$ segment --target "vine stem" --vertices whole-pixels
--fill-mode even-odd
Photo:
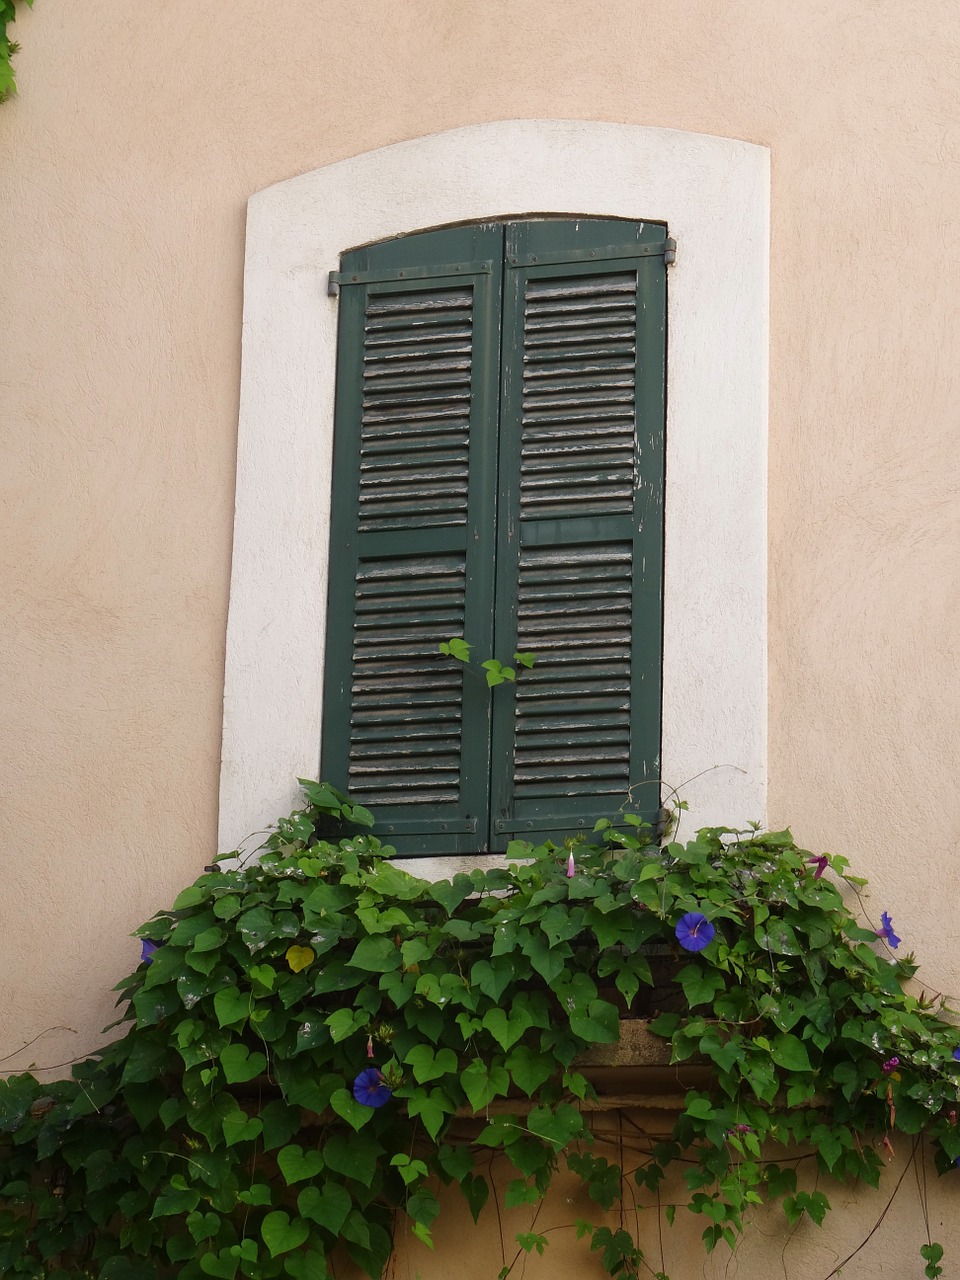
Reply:
[[[827,1274],[822,1280],[829,1280],[841,1274],[842,1270],[866,1245],[882,1224],[896,1196],[905,1177],[914,1163],[920,1143],[920,1135],[914,1141],[910,1157],[899,1177],[885,1206],[867,1235],[854,1250]]]

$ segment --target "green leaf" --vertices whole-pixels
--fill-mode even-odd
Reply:
[[[678,973],[677,979],[683,987],[684,995],[690,1007],[711,1002],[718,993],[724,989],[726,983],[723,975],[715,970],[705,968],[696,964],[689,964]]]
[[[231,986],[217,991],[214,997],[214,1009],[220,1028],[232,1026],[244,1021],[249,1015],[252,1005],[252,997],[250,993]]]
[[[288,1186],[300,1181],[311,1179],[321,1172],[324,1167],[323,1157],[318,1150],[304,1150],[301,1146],[294,1144],[285,1147],[277,1153],[277,1163]]]
[[[299,1110],[279,1099],[273,1099],[260,1113],[264,1150],[269,1151],[284,1145],[300,1128],[301,1124]]]
[[[331,1096],[329,1106],[357,1132],[372,1119],[375,1109],[364,1105],[356,1101],[352,1094],[345,1089],[338,1089]]]
[[[158,1195],[153,1204],[150,1218],[155,1219],[160,1217],[188,1213],[196,1208],[200,1200],[200,1192],[195,1188],[189,1187],[179,1190],[171,1188]]]
[[[439,1213],[440,1206],[435,1195],[426,1188],[420,1188],[408,1197],[405,1207],[407,1214],[415,1221],[429,1227]]]
[[[375,1138],[368,1135],[354,1134],[348,1135],[335,1133],[325,1143],[323,1151],[324,1160],[329,1168],[361,1183],[367,1187],[371,1186],[376,1172],[378,1160],[383,1157],[383,1149]],[[373,1113],[371,1108],[365,1108],[368,1112]]]
[[[424,1089],[417,1090],[407,1100],[407,1111],[411,1118],[420,1118],[431,1138],[436,1139],[448,1116],[457,1109],[445,1092],[439,1088],[434,1088],[428,1092]]]
[[[474,1112],[479,1112],[499,1094],[506,1095],[509,1088],[509,1077],[505,1068],[498,1065],[490,1066],[479,1060],[473,1060],[461,1074],[461,1083]]]
[[[530,1133],[548,1142],[558,1151],[574,1139],[582,1137],[587,1133],[582,1114],[577,1108],[568,1103],[560,1103],[554,1108],[539,1106],[532,1109],[527,1118],[527,1128]]]
[[[509,1050],[534,1023],[527,1009],[522,1006],[514,1006],[509,1015],[503,1009],[498,1007],[489,1010],[483,1015],[482,1024],[493,1036],[504,1050]]]
[[[261,1235],[273,1258],[297,1248],[306,1241],[309,1235],[309,1226],[300,1218],[291,1220],[288,1214],[282,1211],[276,1210],[266,1215],[261,1225]]]
[[[259,1136],[262,1131],[262,1123],[259,1117],[250,1117],[236,1103],[223,1118],[221,1124],[222,1133],[227,1146],[231,1146],[243,1141],[251,1141]]]
[[[173,904],[173,911],[181,911],[197,905],[210,896],[210,889],[201,887],[197,885],[193,885],[186,888],[178,895]]]
[[[529,1096],[552,1076],[557,1066],[555,1060],[546,1054],[537,1053],[525,1045],[517,1045],[508,1056],[505,1064],[516,1085]]]
[[[398,968],[402,963],[402,955],[392,938],[383,936],[368,936],[361,939],[348,963],[351,967],[373,972],[383,972]]]
[[[782,1033],[775,1038],[771,1052],[772,1059],[779,1066],[790,1071],[812,1072],[813,1068],[810,1062],[806,1046],[797,1036],[787,1033]]]
[[[417,1045],[406,1054],[403,1061],[411,1066],[414,1077],[419,1083],[424,1083],[456,1072],[458,1067],[457,1055],[450,1048],[443,1048],[436,1052],[427,1045]]]
[[[266,1068],[266,1058],[262,1053],[256,1052],[250,1053],[245,1045],[234,1043],[225,1047],[220,1054],[220,1061],[226,1081],[231,1084],[247,1082],[262,1074]]]
[[[450,656],[464,663],[470,662],[470,654],[472,646],[462,638],[453,637],[448,641],[439,644],[439,651],[446,656]]]
[[[217,1254],[209,1251],[200,1256],[199,1265],[204,1274],[229,1280],[236,1275],[239,1265],[239,1259],[232,1256],[228,1250],[224,1249]]]
[[[367,1025],[369,1017],[365,1010],[355,1010],[347,1008],[341,1008],[336,1010],[325,1019],[325,1024],[329,1029],[331,1037],[334,1043],[339,1043]]]
[[[297,1201],[298,1209],[301,1215],[309,1218],[323,1227],[335,1237],[339,1235],[343,1224],[352,1207],[352,1198],[344,1186],[327,1178],[322,1189],[315,1186],[308,1186],[299,1193]]]
[[[212,926],[198,934],[193,942],[193,951],[198,952],[208,952],[218,949],[226,940],[226,935],[223,929],[218,926]]]
[[[496,956],[489,960],[481,959],[473,965],[470,975],[471,984],[477,988],[495,1002],[499,1001],[505,989],[515,977],[514,964],[508,956]]]

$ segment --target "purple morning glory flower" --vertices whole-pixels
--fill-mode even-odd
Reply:
[[[699,951],[704,949],[712,940],[715,934],[715,928],[701,912],[688,912],[678,921],[675,928],[675,934],[682,948],[691,951]]]
[[[955,1060],[960,1061],[960,1045],[958,1045],[953,1051],[952,1055]]]
[[[566,871],[567,878],[573,878],[576,873],[576,868],[573,851],[571,850],[569,854]]]
[[[885,940],[891,948],[895,949],[900,945],[901,938],[896,935],[893,929],[891,917],[887,912],[882,912],[881,918],[882,924],[882,928],[876,931],[877,937]]]
[[[373,1108],[378,1108],[384,1105],[392,1096],[392,1091],[387,1085],[381,1072],[374,1068],[369,1068],[360,1072],[353,1082],[353,1093],[355,1098],[360,1104]]]
[[[808,864],[816,867],[814,874],[814,880],[819,880],[823,874],[828,864],[828,859],[826,855],[815,855],[807,859]]]
[[[148,939],[142,939],[141,944],[141,962],[148,965],[152,963],[154,954],[163,945],[163,941],[159,942]]]

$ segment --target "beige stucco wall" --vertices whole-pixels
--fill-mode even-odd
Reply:
[[[20,98],[0,108],[0,225],[5,229],[0,314],[0,412],[4,529],[0,541],[3,896],[0,900],[0,1056],[56,1026],[9,1065],[54,1064],[93,1048],[112,1009],[107,990],[136,960],[128,932],[200,870],[214,844],[238,399],[244,216],[248,195],[278,180],[375,147],[456,126],[509,117],[571,117],[666,126],[765,143],[772,153],[770,529],[770,822],[793,825],[801,840],[849,854],[922,962],[926,986],[958,992],[956,843],[960,838],[958,676],[960,297],[960,131],[955,103],[960,11],[943,3],[846,0],[685,0],[667,7],[630,0],[286,0],[281,4],[42,0],[18,19]]]

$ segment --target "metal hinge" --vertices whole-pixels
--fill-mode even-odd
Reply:
[[[664,262],[667,267],[676,264],[677,254],[677,243],[674,238],[668,237],[664,242]]]

